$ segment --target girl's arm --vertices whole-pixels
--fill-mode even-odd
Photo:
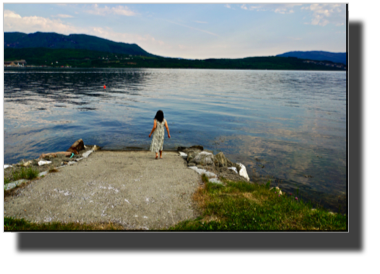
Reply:
[[[152,134],[155,130],[157,126],[156,118],[155,120],[154,118],[154,123],[151,133],[149,134],[149,138],[150,138]]]
[[[166,119],[165,122],[165,126],[168,134],[168,138],[171,138],[168,125]]]

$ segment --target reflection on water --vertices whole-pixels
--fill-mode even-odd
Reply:
[[[148,148],[150,143],[149,135],[156,110],[162,109],[169,123],[172,139],[165,139],[165,148],[201,144],[215,152],[222,151],[232,160],[245,163],[253,181],[264,182],[270,179],[273,185],[280,185],[286,191],[295,192],[298,188],[301,197],[317,200],[335,210],[340,206],[345,212],[346,173],[346,72],[266,71],[238,70],[104,69],[4,69],[4,109],[5,163],[14,163],[22,159],[38,157],[42,152],[65,150],[77,139],[83,138],[86,144],[96,144],[108,149]]]

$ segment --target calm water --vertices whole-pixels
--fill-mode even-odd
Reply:
[[[266,182],[269,178],[273,185],[294,193],[299,189],[299,197],[316,202],[333,209],[345,211],[346,179],[346,72],[266,71],[234,70],[133,69],[4,69],[4,163],[15,163],[22,159],[37,158],[41,153],[66,150],[75,140],[82,138],[86,144],[95,144],[107,149],[149,148],[150,143],[149,134],[153,124],[153,117],[158,109],[163,109],[173,138],[166,138],[164,149],[200,144],[215,152],[222,151],[233,161],[245,164],[252,181]]]

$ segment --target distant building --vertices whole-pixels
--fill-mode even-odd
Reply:
[[[23,67],[28,63],[24,60],[16,60],[14,61],[4,61],[4,66],[7,67]]]

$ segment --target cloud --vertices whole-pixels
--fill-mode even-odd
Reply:
[[[278,8],[273,12],[283,14],[289,13],[288,14],[294,13],[294,10],[288,10],[285,8]]]
[[[55,32],[64,34],[77,33],[82,30],[67,24],[62,23],[59,19],[54,19],[54,20],[47,18],[36,16],[27,16],[23,17],[10,10],[4,10],[4,31],[16,31],[28,33],[32,33],[37,31],[46,32]]]
[[[4,31],[15,31],[29,33],[33,33],[38,31],[43,32],[54,32],[64,34],[84,33],[118,42],[135,43],[142,47],[143,49],[148,51],[154,47],[166,45],[163,41],[159,40],[148,34],[146,35],[141,35],[126,33],[115,32],[110,28],[98,28],[94,27],[86,28],[78,28],[71,25],[62,23],[59,19],[54,20],[47,18],[35,16],[23,17],[10,10],[4,10]]]
[[[17,14],[12,11],[8,10],[4,10],[4,18],[17,18],[17,19],[21,18],[21,16]]]
[[[170,23],[185,27],[191,29],[206,33],[214,36],[220,36],[216,34],[208,31],[196,28],[181,24],[174,22],[173,21],[165,20],[166,21]]]
[[[148,34],[146,35],[142,35],[116,32],[109,28],[94,27],[90,29],[86,32],[86,33],[90,35],[93,35],[107,39],[117,42],[134,43],[136,43],[144,49],[149,51],[149,49],[152,45],[157,46],[162,46],[166,44],[163,41],[155,39],[154,37]]]
[[[67,18],[72,18],[73,16],[65,14],[59,14],[57,15],[53,15],[52,17]]]
[[[228,4],[226,4],[225,7],[231,9],[231,6]]]
[[[136,13],[132,11],[126,6],[121,6],[111,7],[111,8],[107,6],[101,7],[98,6],[98,4],[94,4],[93,6],[92,4],[92,8],[85,10],[88,13],[96,15],[105,16],[111,14],[113,14],[125,16],[134,16],[137,14]]]
[[[346,21],[345,4],[312,4],[301,8],[301,10],[308,11],[312,12],[312,18],[310,22],[304,24],[310,24],[314,25],[325,26],[330,23],[339,26],[343,26]]]
[[[303,40],[301,37],[289,37],[290,40],[298,41]]]
[[[305,24],[324,26],[331,23],[337,26],[343,26],[346,20],[345,13],[345,4],[304,4],[257,4],[253,5],[243,4],[240,7],[241,9],[249,11],[269,11],[274,12],[280,14],[291,14],[295,12],[294,8],[300,6],[301,6],[301,11],[308,11],[312,13],[310,22],[306,22]]]
[[[281,14],[289,14],[294,13],[293,7],[294,9],[294,7],[302,5],[303,4],[262,4],[248,5],[244,4],[240,6],[241,9],[253,11],[270,11]]]

